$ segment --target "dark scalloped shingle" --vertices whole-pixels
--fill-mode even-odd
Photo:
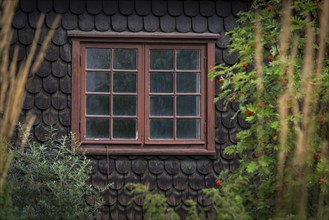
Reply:
[[[127,206],[131,197],[125,188],[121,188],[123,189],[118,190],[117,199],[120,205],[124,206],[125,207]]]
[[[123,157],[119,157],[115,162],[115,166],[117,171],[122,174],[127,174],[131,169],[131,161],[127,159],[129,158]]]
[[[239,114],[238,117],[238,124],[239,124],[241,128],[246,129],[250,128],[251,124],[250,126],[250,123],[247,122],[244,117],[243,114]]]
[[[218,176],[217,177],[217,173],[216,175],[212,166],[214,161],[212,161],[211,166],[212,167],[209,167],[210,172],[209,174],[205,176],[205,186],[210,188],[215,187],[215,182]]]
[[[51,126],[56,125],[58,122],[58,111],[52,108],[48,108],[48,109],[42,112],[42,117],[43,121],[46,125]]]
[[[117,190],[121,189],[124,185],[124,175],[120,174],[115,170],[108,176],[109,181],[114,184],[111,184],[110,187],[112,189]]]
[[[210,32],[215,33],[221,33],[219,32],[223,31],[223,18],[216,15],[213,16],[208,18],[208,28]]]
[[[71,30],[76,28],[78,24],[78,19],[77,15],[72,14],[69,10],[68,12],[63,15],[61,22],[62,22],[62,26],[64,29]]]
[[[198,15],[199,11],[199,1],[184,1],[184,13],[188,16],[193,17],[197,15]]]
[[[53,4],[52,0],[37,0],[37,8],[38,8],[40,12],[49,12],[52,8]]]
[[[99,171],[105,175],[106,173],[106,175],[112,173],[115,169],[115,160],[107,157],[104,158],[99,160],[98,163]]]
[[[37,75],[41,77],[45,77],[49,75],[51,72],[51,62],[47,61],[48,60],[43,60],[41,64],[39,69],[36,74]]]
[[[147,16],[146,16],[143,18],[144,22],[144,27],[145,31],[150,32],[154,32],[159,30],[159,18],[151,14]]]
[[[37,25],[37,24],[40,14],[37,10],[32,11],[34,12],[28,14],[28,18],[29,24],[31,27],[35,29]]]
[[[48,47],[45,54],[45,59],[48,61],[57,61],[59,57],[59,47],[51,43],[48,46]]]
[[[148,170],[146,170],[141,176],[141,183],[147,185],[149,189],[150,190],[154,190],[156,187],[156,175],[154,175]]]
[[[63,93],[67,94],[71,94],[71,77],[68,75],[63,76],[65,77],[60,78],[60,89]]]
[[[62,110],[66,108],[67,106],[67,95],[62,93],[63,92],[57,91],[56,93],[52,95],[51,102],[52,100],[52,105],[55,109],[60,110]]]
[[[114,205],[117,201],[117,191],[112,189],[107,189],[104,193],[103,195],[104,201],[106,205]]]
[[[48,93],[51,94],[55,93],[58,89],[59,85],[58,78],[57,78],[52,75],[50,75],[48,76],[44,78],[43,78],[42,82],[44,90]]]
[[[133,14],[129,16],[128,17],[128,27],[130,31],[134,32],[138,32],[143,30],[143,17],[140,16],[134,13],[135,14]]]
[[[67,35],[65,30],[61,27],[60,26],[54,34],[53,39],[52,37],[52,42],[57,45],[60,46],[64,45],[67,41]]]
[[[216,128],[216,135],[215,139],[216,143],[223,144],[228,143],[229,139],[228,134],[228,129],[224,128],[224,126],[221,127],[220,126],[217,130]]]
[[[230,31],[234,29],[237,25],[236,20],[237,22],[237,18],[235,16],[231,15],[224,18],[224,26],[226,31]]]
[[[27,91],[23,105],[23,109],[25,110],[29,110],[33,108],[34,106],[34,95],[28,92]]]
[[[105,14],[110,15],[115,15],[113,14],[117,13],[118,9],[118,0],[103,0],[103,10]]]
[[[181,172],[180,171],[177,175],[173,176],[173,185],[177,190],[181,190],[182,191],[187,189],[188,187],[188,176]]]
[[[41,91],[42,85],[42,81],[40,77],[36,76],[35,76],[31,79],[29,79],[26,85],[26,90],[31,93],[36,94],[34,93],[39,93]]]
[[[134,1],[132,0],[124,0],[126,1],[119,0],[119,9],[120,13],[127,16],[132,14],[133,12],[134,14]]]
[[[132,203],[133,204],[130,204],[126,207],[127,217],[129,220],[142,220],[143,218],[143,210],[141,206],[138,206]]]
[[[46,13],[46,17],[45,22],[48,28],[50,28],[52,26],[53,22],[55,19],[57,15],[54,11],[49,12],[47,15]]]
[[[20,29],[25,27],[27,19],[27,14],[20,10],[17,10],[14,16],[12,25],[13,25],[14,28]]]
[[[178,16],[182,14],[183,12],[183,1],[168,1],[168,13],[172,16]]]
[[[34,33],[35,31],[28,25],[27,25],[22,29],[18,30],[18,38],[19,42],[23,44],[24,45],[30,45],[32,42],[34,37]]]
[[[175,207],[181,204],[182,193],[181,192],[176,190],[175,188],[172,188],[167,191],[166,191],[165,195],[167,199],[167,203],[172,207]]]
[[[231,2],[223,1],[217,1],[216,4],[216,11],[219,16],[224,17],[228,16],[232,13],[231,10]]]
[[[44,110],[50,107],[51,99],[50,100],[50,95],[43,90],[42,90],[37,94],[35,96],[35,105],[38,109],[43,110]]]
[[[69,108],[65,108],[64,110],[59,111],[58,118],[59,118],[59,122],[64,126],[65,126],[69,127],[71,124],[71,110]],[[100,170],[101,172],[101,169]]]
[[[172,17],[168,15],[166,15],[160,18],[160,27],[162,31],[167,33],[174,32],[175,30],[175,18]]]
[[[197,160],[197,168],[198,172],[202,173],[201,174],[205,175],[209,174],[211,169],[210,169],[212,165],[212,161],[206,158],[202,158],[202,159]]]
[[[122,15],[119,13],[116,14],[111,17],[112,21],[112,27],[114,31],[121,32],[126,30],[127,26],[127,17]]]
[[[54,3],[54,8],[55,12],[60,13],[58,14],[62,14],[68,11],[69,7],[69,1],[67,0],[55,0]]]
[[[183,33],[190,32],[191,30],[191,18],[184,15],[182,15],[180,16],[175,18],[176,20],[176,27],[177,31]]]
[[[114,204],[116,205],[110,206],[110,213],[111,219],[120,220],[118,219],[122,220],[120,219],[126,219],[126,211],[124,206],[118,204],[118,203]]]
[[[168,189],[172,188],[172,176],[166,173],[167,172],[162,172],[161,174],[157,175],[157,182],[158,186],[160,189],[165,191],[166,190],[170,190]]]
[[[39,125],[34,126],[34,132],[33,132],[35,137],[38,141],[43,142],[47,140],[47,135],[49,134],[48,130],[49,132],[49,127],[48,127],[42,123],[37,124]]]
[[[78,22],[80,30],[85,31],[90,31],[94,29],[94,16],[87,13],[84,13],[78,16]]]
[[[205,186],[204,180],[204,176],[200,174],[197,172],[196,172],[191,175],[189,175],[189,187],[190,185],[191,189],[196,190],[200,190],[204,188]]]
[[[224,49],[223,52],[223,59],[225,62],[226,63],[230,65],[232,65],[237,62],[238,58],[238,54],[236,53],[229,53],[229,49]]]
[[[168,174],[172,175],[177,174],[180,170],[180,161],[174,158],[167,158],[169,159],[165,160],[165,170],[166,170]]]
[[[85,13],[85,7],[86,3],[85,0],[70,0],[70,11],[75,14],[79,14],[78,15],[83,13],[84,11]]]
[[[139,0],[135,1],[135,9],[137,14],[143,16],[145,16],[151,13],[151,0],[146,0],[138,1]]]
[[[241,1],[233,1],[232,4],[232,9],[233,15],[237,16],[238,18],[239,16],[239,12],[243,11],[247,11],[248,9],[248,2],[246,2],[239,0]]]
[[[181,160],[181,168],[182,172],[188,175],[193,174],[196,170],[196,161],[194,160],[188,159],[185,159]]]
[[[215,13],[215,2],[210,0],[205,0],[207,1],[200,1],[200,11],[201,15],[206,16],[204,17],[209,17],[214,15]]]
[[[228,161],[233,159],[234,157],[234,155],[224,153],[225,148],[231,145],[231,143],[224,143],[226,144],[221,144],[220,147],[219,151],[220,155],[220,157],[226,160],[228,160]]]
[[[29,13],[36,9],[36,0],[23,0],[19,1],[20,3],[20,7],[22,10],[23,11]]]
[[[159,174],[164,172],[164,161],[159,159],[155,159],[157,158],[150,160],[148,162],[148,167],[151,173],[155,174]]]
[[[160,17],[165,15],[167,11],[167,1],[165,0],[152,0],[152,10],[153,14]]]
[[[63,61],[67,62],[71,62],[72,57],[71,56],[71,45],[68,43],[64,44],[64,45],[60,47],[60,57],[61,57]]]
[[[95,26],[96,30],[101,31],[108,31],[110,29],[111,25],[111,17],[108,15],[106,15],[102,13],[95,16]]]
[[[237,119],[238,118],[234,117],[235,111],[230,108],[231,109],[227,109],[229,110],[225,112],[222,112],[222,125],[229,129],[233,128],[237,126]]]
[[[202,15],[198,15],[192,18],[192,28],[194,32],[198,33],[202,33],[207,31],[207,20],[206,18],[201,16]]]
[[[223,30],[220,34],[220,36],[216,42],[216,46],[223,49],[226,49],[229,43],[230,36],[229,35],[225,35],[225,33]]]
[[[95,15],[99,14],[102,10],[102,0],[86,0],[86,4],[87,10],[90,14]]]
[[[132,171],[136,173],[137,174],[142,174],[146,171],[148,167],[147,166],[147,160],[143,158],[138,158],[133,160],[132,161]]]

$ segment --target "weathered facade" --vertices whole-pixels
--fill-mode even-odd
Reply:
[[[250,6],[250,1],[212,1],[140,0],[55,0],[21,0],[14,19],[13,26],[14,31],[12,45],[20,45],[19,60],[23,60],[28,52],[33,38],[38,18],[41,13],[46,13],[43,38],[57,14],[62,14],[62,20],[50,44],[41,67],[37,73],[27,86],[27,96],[24,105],[24,112],[33,110],[37,117],[33,127],[34,136],[39,141],[45,141],[45,135],[52,124],[58,131],[58,137],[69,133],[71,126],[71,110],[78,107],[71,104],[72,85],[72,44],[66,33],[71,30],[107,32],[124,32],[175,33],[219,33],[220,37],[216,43],[216,63],[222,63],[233,64],[236,60],[235,55],[229,55],[227,47],[229,38],[223,34],[235,28],[238,12],[247,10]],[[237,163],[237,157],[224,155],[222,150],[227,146],[236,143],[235,134],[241,129],[248,128],[248,124],[240,117],[230,120],[239,107],[235,104],[231,104],[225,110],[222,102],[217,102],[216,107],[216,114],[213,118],[216,122],[216,157],[200,156],[166,156],[151,155],[145,156],[127,155],[91,156],[94,167],[91,183],[95,185],[99,184],[114,183],[110,190],[105,195],[106,205],[97,218],[102,219],[142,219],[143,215],[141,203],[128,204],[129,196],[123,186],[128,182],[140,182],[148,185],[151,190],[161,192],[167,196],[169,205],[175,209],[183,218],[186,214],[187,207],[184,203],[185,198],[197,200],[199,205],[203,207],[209,205],[209,201],[205,200],[201,193],[202,188],[215,186],[215,180],[220,171],[224,169],[234,169]]]

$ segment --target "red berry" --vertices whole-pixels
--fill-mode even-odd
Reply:
[[[249,64],[248,63],[244,63],[243,66],[244,68],[248,68]]]
[[[273,9],[272,5],[268,5],[266,8],[267,11],[272,11]]]
[[[244,112],[249,116],[253,116],[255,114],[250,110],[248,109]]]
[[[275,61],[275,58],[270,56],[270,57],[267,58],[268,61],[271,62]]]
[[[210,65],[209,67],[209,71],[210,70],[214,67]]]
[[[216,179],[216,185],[220,187],[222,187],[222,182],[219,178],[217,181]]]
[[[321,123],[325,122],[324,121],[324,116],[320,114],[317,114],[316,117],[316,122]]]
[[[219,84],[221,84],[225,81],[221,78],[218,79]]]
[[[321,155],[321,153],[314,153],[313,155],[313,159],[320,159]]]
[[[324,177],[322,176],[321,175],[319,182],[320,185],[326,184],[324,183],[326,182]]]
[[[259,108],[263,108],[263,101],[261,100],[259,100],[258,105]]]

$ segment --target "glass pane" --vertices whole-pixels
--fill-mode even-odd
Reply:
[[[200,137],[200,120],[198,119],[177,119],[177,138],[180,139],[199,139]]]
[[[172,116],[173,114],[173,96],[151,96],[150,99],[150,114],[153,116]]]
[[[86,58],[87,68],[92,69],[109,69],[110,67],[110,49],[89,48],[88,48],[87,49],[86,54],[87,52]]]
[[[109,88],[110,82],[109,72],[87,72],[86,75],[86,91],[89,92],[109,92]]]
[[[136,114],[136,96],[113,96],[113,115],[126,115],[135,116]]]
[[[137,50],[135,49],[114,49],[114,55],[113,53],[114,58],[113,65],[114,65],[114,69],[132,69],[134,70],[138,68],[136,68],[137,58]]]
[[[199,93],[200,89],[200,74],[198,73],[177,73],[177,92],[180,93]]]
[[[86,138],[109,138],[109,119],[99,118],[87,118],[86,121]]]
[[[151,119],[150,122],[150,139],[173,139],[173,120],[171,119]]]
[[[109,115],[109,96],[91,95],[87,95],[86,98],[86,114],[89,115]]]
[[[176,51],[177,59],[177,63],[176,65],[178,70],[199,70],[200,68],[200,57],[199,50],[178,50]]]
[[[113,138],[120,139],[137,139],[137,138],[136,119],[113,119]]]
[[[130,73],[116,72],[114,73],[113,86],[113,90],[114,92],[131,93],[135,93],[136,91],[136,73]]]
[[[150,50],[150,69],[156,70],[154,69],[168,70],[172,70],[173,68],[173,50],[163,50],[158,49],[154,50]]]
[[[200,103],[199,96],[177,96],[177,115],[180,116],[199,116],[199,111]]]
[[[172,93],[173,91],[173,73],[151,73],[150,76],[150,92],[159,93]]]

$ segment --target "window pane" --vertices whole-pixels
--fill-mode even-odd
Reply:
[[[136,96],[113,96],[113,115],[126,115],[135,116],[136,114]]]
[[[199,114],[199,109],[200,103],[199,96],[177,96],[177,115],[180,116],[198,116]]]
[[[151,119],[150,122],[150,139],[173,139],[173,120],[171,119]]]
[[[180,139],[199,139],[200,137],[200,120],[198,119],[178,119],[177,122],[177,138]]]
[[[91,48],[87,48],[87,54],[86,58],[87,68],[92,69],[109,69],[110,67],[110,49],[105,49]]]
[[[113,65],[114,65],[114,69],[130,69],[134,70],[138,68],[136,68],[137,58],[137,50],[135,49],[114,49],[114,55],[113,53],[114,58]]]
[[[109,96],[91,95],[87,95],[86,98],[86,114],[89,115],[109,115]]]
[[[150,50],[150,69],[157,70],[155,69],[162,70],[172,70],[173,68],[173,50],[163,50],[158,49],[154,50]]]
[[[151,96],[150,99],[150,114],[153,116],[172,116],[173,114],[173,96]]]
[[[176,51],[177,59],[177,63],[176,65],[178,70],[199,70],[200,68],[200,57],[199,50],[178,50]]]
[[[172,93],[173,91],[173,73],[150,73],[150,92],[159,93]]]
[[[87,72],[86,75],[86,91],[89,92],[109,92],[109,88],[110,82],[109,72]]]
[[[86,138],[109,138],[109,119],[97,118],[87,118],[86,121]]]
[[[177,73],[177,92],[180,93],[199,93],[200,89],[200,74],[198,73]]]
[[[136,91],[136,73],[131,73],[115,72],[114,75],[113,84],[113,88],[114,92],[131,93],[135,93]]]
[[[122,139],[137,139],[136,119],[113,119],[113,138]]]

